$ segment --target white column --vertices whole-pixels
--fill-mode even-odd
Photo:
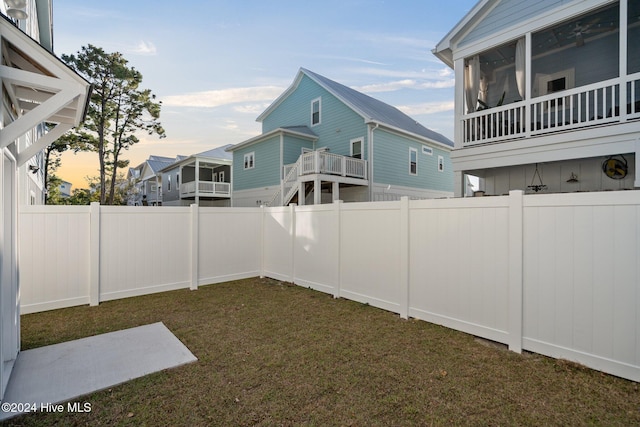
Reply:
[[[199,205],[199,160],[196,156],[195,169],[195,203]]]
[[[321,204],[321,182],[319,178],[315,178],[317,179],[314,179],[314,205],[318,205]]]
[[[456,149],[463,148],[463,131],[462,118],[464,114],[464,58],[455,60],[454,65],[455,80],[454,105],[454,115],[455,119],[454,124],[454,144]]]
[[[531,134],[531,105],[530,101],[532,98],[532,35],[529,31],[525,36],[525,107],[524,122],[526,131],[525,132],[525,137],[528,138]]]
[[[332,198],[333,202],[340,200],[339,187],[339,182],[333,182],[332,185]]]
[[[627,75],[627,52],[628,46],[627,41],[628,27],[628,20],[627,16],[628,12],[628,5],[627,0],[620,0],[619,5],[620,9],[619,38],[619,75],[622,80],[620,84],[619,93],[619,107],[620,121],[624,123],[627,119],[627,83],[625,78]]]
[[[301,181],[298,181],[298,205],[302,206],[305,205],[305,182]]]
[[[466,185],[464,177],[464,172],[462,171],[454,171],[454,197],[458,198],[460,197],[464,197],[466,190]]]

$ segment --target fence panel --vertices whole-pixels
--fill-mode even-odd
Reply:
[[[505,343],[516,352],[525,349],[558,358],[564,358],[629,379],[640,380],[640,191],[521,196],[520,191],[507,197],[341,204],[277,208],[63,207],[55,206],[21,207],[19,222],[21,310],[25,313],[187,287],[259,275],[265,275],[400,313]]]
[[[261,261],[262,209],[256,208],[199,208],[198,257],[198,286],[243,278],[259,276],[261,271]]]
[[[509,261],[508,238],[508,197],[493,197],[453,200],[412,201],[410,211],[410,290],[410,316],[433,322],[507,344],[508,318],[508,281]]]
[[[21,298],[21,313],[25,314],[64,307],[89,303],[90,261],[89,257],[90,231],[90,211],[88,206],[53,207],[49,206],[22,206],[20,209],[19,234]]]
[[[275,207],[273,208],[265,208],[264,215],[264,224],[263,271],[263,275],[280,280],[294,282],[293,269],[293,243],[294,233],[293,224],[294,212],[293,207]]]
[[[523,347],[552,357],[570,359],[601,370],[640,381],[640,235],[640,192],[605,193],[548,195],[526,198],[524,210],[524,265],[523,292],[524,308]]]
[[[102,206],[100,211],[100,300],[102,301],[176,289],[186,288],[190,287],[190,211],[188,207],[123,207]]]
[[[294,268],[294,282],[300,285],[310,287],[317,290],[329,293],[335,293],[339,278],[337,268],[339,246],[338,233],[338,222],[332,205],[319,205],[317,206],[301,206],[296,208],[295,221]]]
[[[372,203],[345,204],[341,209],[340,240],[340,296],[353,300],[365,303],[400,314],[402,292],[400,280],[401,268],[400,202],[372,202]]]

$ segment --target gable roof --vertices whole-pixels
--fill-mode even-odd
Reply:
[[[191,157],[207,157],[216,159],[227,160],[232,160],[232,156],[227,150],[234,145],[232,144],[229,144],[209,150],[199,153],[194,156],[188,156]]]
[[[165,173],[178,167],[189,163],[197,158],[205,158],[217,162],[217,163],[230,165],[232,162],[232,154],[227,151],[234,145],[232,144],[228,144],[223,146],[212,149],[188,156],[178,155],[173,162],[164,166],[159,172]]]
[[[445,36],[436,46],[431,52],[451,68],[454,67],[453,61],[452,50],[451,51],[453,41],[457,36],[474,24],[475,24],[480,17],[482,15],[495,4],[495,0],[480,0]]]
[[[453,142],[444,136],[423,126],[414,119],[392,106],[318,74],[301,67],[292,85],[265,110],[256,120],[261,122],[297,88],[304,75],[308,77],[350,108],[364,119],[366,123],[378,124],[403,133],[409,134],[451,147],[453,147]]]

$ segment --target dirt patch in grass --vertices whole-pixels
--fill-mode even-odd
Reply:
[[[183,290],[102,303],[99,307],[80,307],[22,316],[22,350],[161,321],[200,359],[195,363],[151,375],[81,398],[92,405],[92,412],[84,414],[31,414],[11,420],[6,425],[83,425],[100,426],[123,425],[226,425],[321,425],[640,425],[640,385],[567,362],[527,353],[519,355],[459,332],[418,320],[404,320],[389,312],[270,279],[251,279],[202,287],[196,291]]]

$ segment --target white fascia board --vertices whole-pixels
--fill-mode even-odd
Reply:
[[[487,10],[491,10],[498,2],[494,0],[481,0],[448,32],[432,51],[432,53],[452,68],[453,68],[453,61],[451,58],[452,45],[454,45],[455,40],[458,40],[469,32],[473,28],[473,24],[480,20],[480,16],[484,17],[487,14],[481,12],[489,2],[493,1],[494,5]]]
[[[451,154],[451,158],[454,170],[472,170],[536,163],[595,157],[609,155],[635,152],[635,145],[637,138],[637,127],[630,123],[625,125],[625,131],[612,134],[609,126],[549,136],[532,138],[454,150]]]

